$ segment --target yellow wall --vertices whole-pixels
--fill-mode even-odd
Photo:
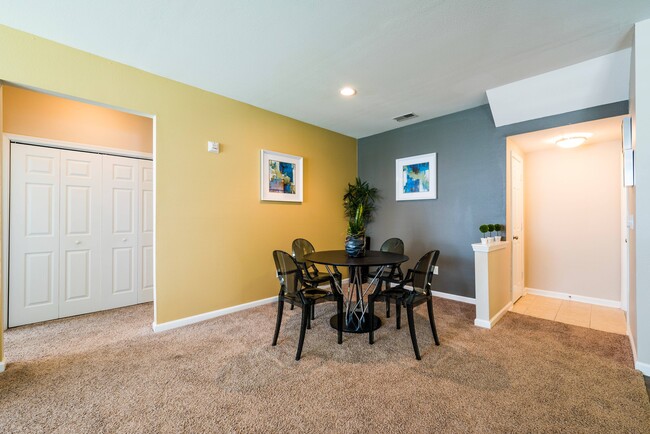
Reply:
[[[271,253],[275,249],[290,250],[292,238],[307,237],[320,249],[342,248],[345,234],[341,203],[343,191],[356,174],[356,140],[351,138],[79,51],[24,33],[0,26],[0,59],[12,59],[0,62],[0,79],[156,116],[156,233],[157,324],[276,295],[278,290]],[[264,203],[259,200],[259,158],[260,148],[304,156],[304,204]],[[208,139],[219,141],[224,146],[221,155],[209,154],[206,149]]]
[[[6,85],[3,100],[4,132],[36,137],[149,153],[153,153],[153,119],[89,104]]]

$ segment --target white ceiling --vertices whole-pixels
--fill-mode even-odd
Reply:
[[[520,148],[522,152],[527,153],[550,149],[561,149],[556,147],[555,142],[559,137],[567,137],[584,136],[589,138],[582,146],[588,146],[594,144],[610,142],[615,142],[622,143],[622,120],[625,116],[614,117],[603,119],[532,132],[508,137],[509,140]]]
[[[357,138],[484,104],[486,90],[630,47],[632,24],[650,17],[650,0],[556,0],[550,1],[528,0],[301,0],[121,0],[101,1],[75,0],[0,0],[0,23],[169,78]],[[344,84],[358,88],[358,96],[346,99],[337,93]],[[398,124],[391,118],[412,111],[420,117]]]

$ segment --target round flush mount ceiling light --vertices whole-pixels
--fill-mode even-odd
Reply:
[[[555,144],[561,148],[566,148],[564,149],[572,148],[576,148],[582,144],[587,141],[587,137],[583,136],[572,136],[570,137],[562,137],[556,140]]]
[[[354,88],[350,87],[344,87],[340,90],[340,94],[344,96],[354,96],[357,92]]]

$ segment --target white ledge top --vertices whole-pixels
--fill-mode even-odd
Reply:
[[[490,252],[506,248],[510,241],[499,241],[499,242],[487,244],[478,243],[472,244],[473,252]]]

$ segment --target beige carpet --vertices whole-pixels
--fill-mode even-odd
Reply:
[[[156,335],[151,332],[152,305],[142,305],[10,330],[6,334],[7,371],[0,375],[0,432],[87,433],[309,432],[498,433],[516,432],[625,433],[650,433],[650,407],[642,375],[633,369],[631,351],[626,337],[510,313],[491,331],[473,327],[473,306],[436,298],[435,306],[442,345],[434,348],[424,309],[418,309],[416,322],[423,360],[418,363],[413,356],[407,327],[395,331],[393,317],[378,332],[375,346],[367,345],[367,335],[344,335],[343,345],[336,345],[336,333],[328,325],[333,306],[319,306],[314,328],[307,332],[302,361],[294,362],[300,310],[286,311],[278,347],[271,347],[276,305],[272,304]]]

